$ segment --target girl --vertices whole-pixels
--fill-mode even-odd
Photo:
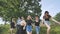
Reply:
[[[21,20],[20,25],[18,32],[17,30],[17,34],[25,34],[25,31],[26,23],[24,19],[24,17],[21,17],[22,22]]]
[[[27,22],[26,20],[27,24],[26,28],[27,34],[32,34],[32,20],[30,19],[32,19],[30,15],[27,17]]]
[[[12,18],[10,25],[11,25],[11,29],[9,30],[11,30],[11,34],[13,34],[13,32],[15,28],[15,20],[14,22],[15,18]]]
[[[47,29],[47,34],[51,33],[50,32],[50,27],[51,29],[50,24],[50,19],[51,19],[55,22],[59,24],[60,24],[59,22],[55,20],[50,16],[48,11],[45,11],[45,13],[43,17],[44,24],[46,25]]]
[[[36,30],[36,34],[39,34],[40,30],[40,25],[39,27],[40,23],[41,20],[40,20],[38,15],[36,15],[35,18],[35,22]]]

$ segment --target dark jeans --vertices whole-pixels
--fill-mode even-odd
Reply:
[[[17,25],[17,30],[19,30],[20,26],[21,25]]]
[[[23,26],[19,25],[17,25],[17,33],[15,34],[26,34],[26,30],[23,30]]]

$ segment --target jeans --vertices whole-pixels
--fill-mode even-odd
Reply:
[[[36,26],[36,34],[39,34],[40,30],[40,26]]]
[[[26,31],[31,32],[32,30],[32,26],[31,25],[27,25],[26,30]]]

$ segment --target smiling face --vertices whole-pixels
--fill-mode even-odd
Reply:
[[[45,15],[49,15],[49,12],[47,11],[45,11]]]
[[[45,15],[50,15],[47,13],[45,13]]]
[[[44,14],[45,18],[49,18],[48,15],[49,17],[49,12],[47,11],[45,11],[45,16]]]
[[[37,20],[40,18],[37,16],[34,18]]]

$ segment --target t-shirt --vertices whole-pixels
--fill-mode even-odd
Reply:
[[[10,26],[11,24],[11,28],[15,28],[15,23],[13,22],[11,22]]]
[[[45,16],[43,16],[43,19],[45,19],[45,21],[49,21],[51,17],[50,15],[47,15],[47,17]]]
[[[40,19],[37,23],[35,20],[35,26],[39,26],[41,20]]]
[[[20,25],[21,19],[18,19],[17,21],[17,25]]]
[[[27,25],[30,25],[34,22],[31,20],[27,20],[26,23],[27,21]]]

